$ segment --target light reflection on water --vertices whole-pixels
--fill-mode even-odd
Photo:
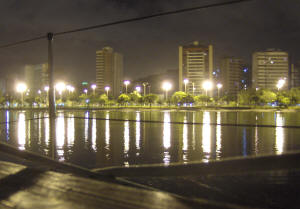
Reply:
[[[221,113],[219,112],[217,112],[217,119],[216,134],[216,159],[220,159],[221,155],[221,146],[222,140],[221,125],[220,126],[221,122]]]
[[[63,150],[65,134],[65,130],[64,117],[63,113],[59,113],[57,116],[56,123],[56,140],[57,152],[59,159],[63,161],[64,159],[64,150]]]
[[[165,111],[164,113],[164,117],[163,122],[164,120],[163,127],[163,145],[165,149],[164,152],[164,157],[163,161],[166,165],[170,163],[170,156],[169,149],[171,145],[171,130],[170,117],[170,113],[169,111]]]
[[[161,163],[168,164],[172,162],[186,162],[198,160],[205,161],[227,157],[266,154],[280,154],[290,150],[300,149],[299,137],[300,133],[299,129],[286,129],[282,127],[273,128],[221,126],[222,123],[233,123],[238,117],[225,112],[215,111],[194,112],[190,111],[177,112],[173,111],[132,111],[113,111],[75,112],[58,112],[56,123],[56,152],[59,160],[77,163],[83,166],[88,163],[87,167],[137,164],[148,163]],[[17,123],[7,123],[2,133],[2,139],[16,145],[21,150],[26,149],[48,155],[49,151],[49,121],[48,114],[44,112],[33,113],[21,111],[4,111],[3,120],[9,121],[16,117]],[[265,114],[257,113],[250,114],[240,113],[239,122],[245,124],[246,119],[254,124],[274,124],[278,126],[286,125],[289,115],[279,112],[270,112]],[[148,120],[160,121],[163,123],[143,123]],[[41,118],[43,115],[45,119],[29,120],[33,117]],[[109,121],[119,117],[122,121]],[[86,119],[76,119],[77,115]],[[173,121],[184,124],[172,124]],[[199,123],[193,125],[190,123]]]
[[[280,154],[283,153],[284,141],[284,129],[285,128],[279,126],[281,126],[285,125],[284,124],[284,119],[281,113],[276,113],[276,126],[278,126],[275,131],[276,131],[275,138],[276,136],[275,144],[276,150],[276,154]]]
[[[18,142],[19,146],[18,146],[20,150],[24,150],[25,148],[26,139],[26,135],[25,118],[25,114],[24,112],[20,112],[19,114],[18,121]]]
[[[140,135],[141,131],[140,112],[137,112],[136,115],[136,141],[135,139],[136,143],[136,149],[139,150],[140,148],[140,143],[141,137]]]
[[[203,114],[203,121],[202,138],[202,147],[203,151],[206,156],[204,160],[205,161],[210,158],[211,146],[211,133],[210,116],[210,112],[205,111]]]

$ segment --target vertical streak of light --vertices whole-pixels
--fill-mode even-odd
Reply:
[[[195,138],[195,134],[196,136],[195,131],[195,112],[193,112],[193,118],[192,133],[192,150],[195,150],[196,149],[195,144],[196,146]]]
[[[65,132],[64,115],[61,113],[60,113],[57,118],[56,121],[56,143],[58,156],[59,156],[62,161],[64,159],[62,158],[64,153],[63,147],[64,143]]]
[[[164,112],[164,118],[163,135],[163,144],[165,149],[164,153],[164,157],[163,161],[165,165],[168,165],[170,162],[170,155],[168,149],[170,148],[171,144],[171,133],[170,116],[170,112]]]
[[[164,148],[166,149],[170,148],[171,141],[170,143],[171,137],[171,133],[170,116],[170,112],[165,112],[164,114],[164,118],[163,135],[163,140]]]
[[[110,124],[109,117],[110,119],[109,114],[109,112],[106,112],[106,116],[105,127],[105,138],[106,148],[108,149],[110,141]]]
[[[19,114],[18,125],[18,139],[19,149],[21,150],[25,150],[26,136],[26,131],[25,118],[25,114],[24,112],[20,112]]]
[[[136,115],[136,147],[138,151],[140,148],[140,139],[141,141],[140,134],[140,124],[141,126],[140,117],[140,112],[137,112]]]
[[[258,146],[259,139],[258,136],[258,128],[256,125],[255,130],[254,136],[255,134],[254,138],[255,136],[255,154],[257,155],[259,153]],[[257,118],[258,120],[257,114],[255,120],[256,118],[255,122],[256,120],[255,124],[257,125]]]
[[[38,122],[38,140],[41,145],[42,139],[42,126],[41,128],[42,121],[41,116],[42,118],[42,113],[39,113],[38,119],[39,117]]]
[[[124,124],[124,148],[126,150],[124,150],[126,154],[129,150],[129,142],[130,138],[129,133],[129,121],[125,121]]]
[[[183,161],[185,162],[187,161],[187,157],[188,143],[188,128],[186,114],[184,117],[183,132],[183,145],[182,149],[183,153]]]
[[[49,145],[50,131],[50,126],[49,122],[50,118],[47,117],[49,117],[48,113],[45,113],[44,116],[45,118],[44,119],[45,135],[45,142],[47,146]]]
[[[89,118],[88,120],[89,116],[89,112],[86,112],[85,115],[85,123],[84,128],[85,132],[84,130],[84,137],[86,143],[88,140],[88,134],[89,122]]]
[[[209,155],[211,151],[211,134],[210,117],[210,112],[206,112],[206,110],[203,114],[203,123],[202,140],[202,144],[203,152],[207,154],[207,158],[211,157]]]
[[[221,140],[222,140],[221,135],[222,137],[221,132],[221,113],[219,112],[217,112],[217,119],[216,134],[216,159],[219,159],[221,156],[221,145],[222,147]]]
[[[6,141],[9,141],[10,137],[9,135],[10,127],[10,116],[9,111],[6,111]]]
[[[276,139],[275,142],[276,154],[281,154],[283,153],[284,145],[284,131],[283,127],[276,127],[275,134]],[[283,126],[284,124],[284,119],[281,113],[276,113],[276,126]]]
[[[74,144],[75,136],[75,129],[74,114],[70,114],[67,121],[67,140],[69,145],[73,145]]]
[[[96,125],[96,115],[94,112],[92,122],[92,147],[95,152],[96,150],[96,136],[97,132]]]
[[[184,121],[183,128],[183,151],[186,151],[188,147],[188,129],[187,120],[186,116],[184,116],[184,120],[183,123]]]

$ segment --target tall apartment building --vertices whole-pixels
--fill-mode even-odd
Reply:
[[[109,86],[111,94],[115,97],[117,97],[120,93],[122,89],[123,73],[123,57],[121,54],[114,52],[112,48],[110,47],[104,47],[102,50],[96,51],[96,79],[97,91],[100,92],[104,92],[104,90],[105,86]]]
[[[291,85],[292,89],[294,87],[300,87],[300,63],[299,61],[296,65],[292,64],[291,67]]]
[[[193,44],[184,46],[179,46],[179,91],[183,91],[184,87],[183,80],[188,78],[189,82],[187,85],[187,92],[197,94],[203,93],[202,84],[204,80],[208,79],[212,80],[213,66],[213,45],[204,46],[206,45],[201,45],[196,40]]]
[[[242,74],[243,70],[245,67],[245,63],[242,59],[238,58],[230,57],[226,57],[222,59],[221,60],[221,66],[220,64],[221,72],[221,80],[223,87],[223,91],[230,95],[237,94],[242,88]]]
[[[252,62],[252,78],[253,88],[258,88],[277,89],[276,85],[280,79],[286,79],[288,82],[289,62],[289,58],[288,53],[283,51],[273,49],[269,49],[262,52],[257,52],[253,53]],[[287,88],[289,84],[285,84],[283,88]]]
[[[46,64],[40,64],[36,65],[25,65],[24,72],[24,78],[28,88],[30,91],[35,93],[39,90],[43,89],[44,87],[49,85],[48,72],[48,65]]]

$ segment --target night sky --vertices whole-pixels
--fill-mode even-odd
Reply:
[[[201,43],[214,45],[216,56],[234,56],[241,57],[250,63],[251,55],[254,51],[270,48],[279,48],[290,53],[295,61],[300,60],[300,0],[254,0],[250,2],[213,8],[162,17],[82,32],[57,37],[54,41],[54,51],[55,73],[56,77],[70,81],[95,80],[95,51],[105,46],[110,46],[124,55],[124,74],[127,79],[134,79],[169,69],[178,69],[178,46],[197,40]],[[0,6],[0,45],[16,41],[33,38],[50,32],[58,32],[141,16],[149,15],[160,12],[226,1],[226,0],[129,0],[55,0],[50,1],[30,0],[22,1],[18,0],[3,0]],[[15,73],[21,74],[24,64],[35,64],[47,62],[47,40],[41,40],[10,48],[0,49],[0,77]]]

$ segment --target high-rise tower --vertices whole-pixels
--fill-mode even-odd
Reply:
[[[203,81],[207,79],[212,80],[213,64],[213,46],[211,45],[208,46],[200,45],[196,40],[193,44],[184,46],[179,46],[179,90],[182,91],[184,87],[183,86],[183,80],[188,78],[189,82],[187,85],[187,92],[190,93],[199,94],[203,92],[202,85]]]
[[[110,91],[114,97],[117,97],[120,93],[122,88],[123,72],[123,57],[121,54],[114,52],[112,48],[110,47],[104,47],[102,50],[96,51],[96,79],[97,91],[100,92],[104,92],[105,85],[110,87]]]
[[[288,82],[289,61],[288,53],[283,51],[273,49],[269,49],[262,52],[257,52],[253,53],[252,68],[252,76],[253,88],[260,88],[277,89],[276,85],[280,79],[284,79]],[[283,88],[287,88],[288,84],[286,83]]]
[[[222,59],[221,60],[221,73],[223,89],[225,92],[231,95],[237,94],[242,88],[242,73],[245,67],[245,64],[243,60],[239,58],[230,57],[226,57]]]

